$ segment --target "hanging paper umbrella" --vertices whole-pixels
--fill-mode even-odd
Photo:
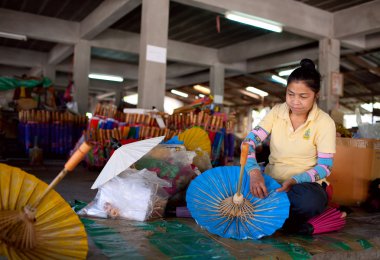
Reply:
[[[140,141],[128,144],[122,146],[114,152],[95,181],[91,188],[91,189],[95,189],[99,187],[105,183],[125,170],[142,157],[163,140],[165,136],[158,137]]]
[[[3,164],[0,165],[0,255],[4,255],[10,259],[85,259],[87,255],[88,247],[86,232],[79,218],[71,208],[58,193],[52,190],[58,182],[82,160],[85,154],[89,149],[87,145],[81,146],[78,150],[65,165],[65,167],[49,186],[32,175],[28,174],[20,169]]]
[[[215,134],[214,140],[212,145],[211,162],[213,166],[221,165],[220,164],[221,149],[224,139],[225,133],[225,129],[223,128]]]
[[[245,161],[239,170],[239,166],[228,166],[213,168],[203,173],[192,181],[187,191],[186,199],[188,208],[192,216],[197,222],[201,226],[210,232],[226,238],[243,239],[251,238],[256,239],[272,234],[283,225],[284,221],[288,218],[289,210],[289,201],[286,193],[274,191],[281,186],[270,177],[264,174],[265,183],[268,190],[269,194],[266,198],[262,199],[253,196],[250,192],[250,183],[248,174],[244,172]]]
[[[235,137],[233,133],[231,131],[231,127],[228,123],[224,137],[224,151],[225,161],[228,162],[233,162],[235,143]]]
[[[199,148],[206,152],[210,155],[211,151],[211,142],[207,133],[207,132],[199,127],[193,127],[191,128],[186,130],[182,133],[179,134],[178,138],[179,140],[184,142],[184,146],[185,146],[187,150],[193,151]]]

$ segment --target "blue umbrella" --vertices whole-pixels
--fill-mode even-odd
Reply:
[[[255,197],[250,193],[249,176],[244,170],[244,166],[241,168],[237,166],[225,166],[211,169],[203,173],[193,180],[188,188],[186,196],[187,206],[192,216],[200,226],[212,233],[226,238],[243,239],[256,239],[273,234],[276,230],[280,228],[288,217],[290,204],[286,193],[274,191],[281,186],[273,179],[267,175],[263,174],[269,195],[263,199]],[[240,196],[242,199],[239,205],[235,204],[235,198]]]

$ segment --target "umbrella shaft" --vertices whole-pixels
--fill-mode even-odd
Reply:
[[[69,171],[65,169],[63,169],[55,178],[49,185],[45,190],[43,193],[38,199],[33,206],[35,208],[37,208],[46,195],[50,192],[50,190],[54,189],[54,188],[66,175]]]
[[[237,195],[241,195],[241,190],[242,182],[244,174],[244,165],[241,165],[240,170],[239,180],[237,190]]]

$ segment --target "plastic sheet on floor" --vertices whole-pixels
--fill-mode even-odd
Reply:
[[[239,259],[243,258],[258,259],[310,259],[316,256],[326,256],[330,253],[337,253],[349,257],[351,254],[360,257],[360,253],[379,252],[380,248],[380,241],[379,237],[380,229],[380,214],[376,215],[348,217],[347,225],[342,231],[312,236],[284,235],[278,232],[272,236],[257,240],[242,240],[226,239],[209,233],[198,226],[193,219],[175,218],[162,219],[145,222],[122,220],[100,219],[82,219],[90,239],[94,242],[92,246],[97,248],[90,248],[90,253],[96,250],[110,259],[147,259],[176,259],[180,258],[193,259]]]
[[[119,232],[114,229],[101,224],[96,223],[95,221],[90,219],[82,218],[81,220],[85,227],[88,235],[92,240],[98,249],[106,256],[111,259],[125,259],[125,256],[131,257],[131,259],[144,259],[133,247],[129,246],[125,239],[121,236]]]

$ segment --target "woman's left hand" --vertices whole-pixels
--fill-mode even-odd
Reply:
[[[288,180],[286,180],[286,181],[282,183],[282,187],[281,187],[277,189],[276,188],[276,192],[284,192],[282,191],[288,192],[291,188],[292,186],[296,184],[296,181],[292,178]]]

